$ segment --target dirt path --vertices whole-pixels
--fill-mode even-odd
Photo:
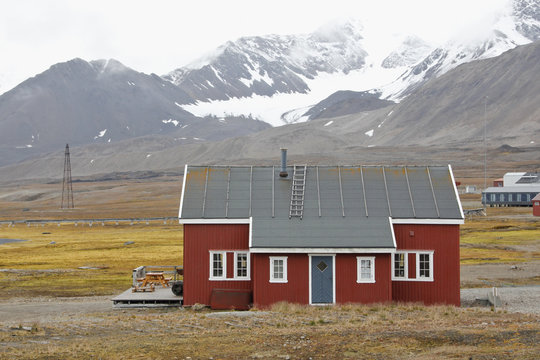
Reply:
[[[0,301],[0,323],[9,323],[12,325],[18,325],[21,323],[28,324],[34,322],[54,322],[56,319],[74,317],[82,314],[86,314],[96,312],[113,312],[111,300],[112,296],[97,296],[95,297],[65,298],[43,298],[25,299],[17,298]]]
[[[537,279],[540,277],[540,261],[534,261],[532,262],[525,262],[513,264],[487,264],[461,265],[461,285],[467,285],[487,287],[495,286],[528,285],[538,285]]]
[[[502,287],[497,289],[502,302],[502,309],[511,312],[516,312],[534,314],[540,314],[540,286],[522,286],[518,287]],[[487,298],[487,293],[492,289],[484,288],[473,288],[469,289],[462,289],[461,294],[462,306],[470,306],[477,299]]]

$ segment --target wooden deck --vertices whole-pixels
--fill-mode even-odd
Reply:
[[[156,286],[154,292],[132,292],[131,288],[119,295],[111,299],[113,303],[113,308],[130,308],[159,307],[180,307],[183,303],[183,296],[178,296],[173,294],[170,287],[164,288],[160,286]]]

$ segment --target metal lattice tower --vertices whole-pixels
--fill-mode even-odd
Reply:
[[[71,171],[69,147],[67,143],[66,146],[65,151],[64,172],[63,181],[61,209],[65,209],[74,208],[72,181]]]

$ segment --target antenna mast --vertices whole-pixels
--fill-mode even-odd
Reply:
[[[72,181],[71,171],[69,147],[66,143],[65,153],[64,170],[63,180],[62,197],[61,209],[65,209],[74,208]]]

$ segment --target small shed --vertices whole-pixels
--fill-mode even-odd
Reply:
[[[540,194],[537,195],[537,196],[533,198],[532,202],[533,210],[533,215],[536,216],[540,216]]]
[[[264,307],[280,301],[304,304],[367,303],[399,301],[460,305],[459,227],[464,218],[450,166],[314,166],[282,164],[278,166],[186,166],[179,215],[180,223],[184,224],[184,305],[210,304],[212,295],[225,289],[251,292],[253,304]]]

